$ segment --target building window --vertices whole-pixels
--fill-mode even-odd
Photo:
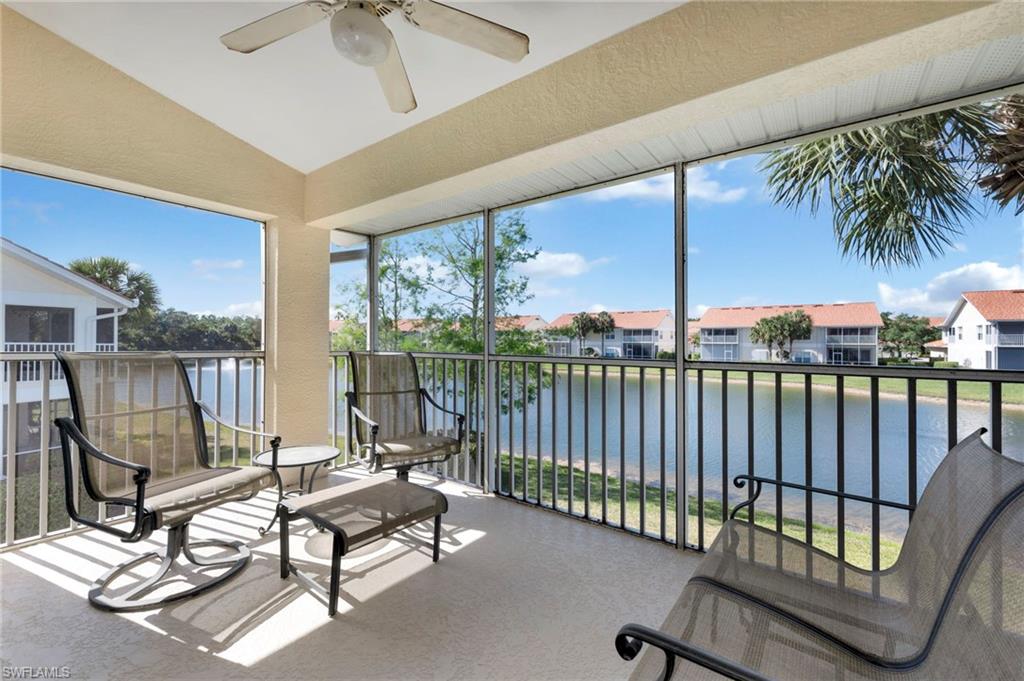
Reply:
[[[607,340],[614,340],[615,338],[615,332],[613,331],[604,334],[604,338]]]
[[[70,308],[42,307],[12,305],[7,305],[5,311],[5,342],[30,343],[74,343],[74,310]]]
[[[963,327],[957,327],[957,340],[962,340]]]
[[[982,341],[983,337],[983,333],[982,329],[983,329],[982,325],[977,325],[977,339]]]

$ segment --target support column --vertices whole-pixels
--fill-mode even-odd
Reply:
[[[495,259],[495,238],[494,217],[493,210],[485,209],[483,213],[485,244],[485,319],[484,360],[485,379],[484,402],[486,428],[484,432],[486,457],[481,485],[485,493],[493,492],[498,488],[500,480],[495,476],[495,466],[500,457],[496,449],[497,444],[492,436],[495,431],[498,406],[495,399],[495,371],[492,359],[495,349],[495,280],[496,276]]]
[[[687,432],[687,376],[686,372],[688,344],[687,273],[687,237],[685,204],[686,200],[686,169],[684,163],[675,163],[673,170],[674,174],[675,270],[676,379],[675,475],[676,493],[676,548],[684,548],[688,540],[687,458],[686,454]]]
[[[367,255],[367,345],[366,350],[373,351],[379,351],[379,322],[378,315],[380,242],[380,238],[374,235],[368,236]]]
[[[265,357],[264,416],[266,429],[282,436],[284,445],[320,444],[325,442],[329,432],[329,335],[327,326],[329,302],[329,231],[307,226],[300,218],[278,218],[266,222],[265,245],[266,308],[264,337]]]

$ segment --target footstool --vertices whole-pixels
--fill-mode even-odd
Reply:
[[[280,543],[280,577],[285,580],[291,574],[314,594],[327,599],[329,617],[335,615],[339,589],[341,557],[349,552],[429,519],[434,518],[433,561],[437,562],[439,555],[441,517],[448,509],[447,499],[442,493],[396,478],[376,476],[366,479],[283,500],[279,505]],[[299,571],[289,560],[289,518],[306,517],[317,527],[333,534],[330,591],[326,592],[312,577]]]

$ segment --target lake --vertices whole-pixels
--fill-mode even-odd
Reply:
[[[591,371],[589,396],[585,397],[583,372],[575,373],[572,392],[572,463],[580,467],[588,450],[592,471],[600,471],[602,444],[601,423],[606,420],[605,444],[610,475],[618,476],[622,451],[625,455],[625,476],[639,480],[641,455],[648,484],[659,484],[662,438],[660,373],[649,368],[644,383],[644,424],[642,441],[640,433],[640,377],[634,372],[625,377],[625,422],[620,419],[620,380],[617,369],[609,369],[606,391],[607,420],[602,418],[600,369]],[[908,459],[907,404],[904,396],[882,394],[879,405],[880,491],[883,499],[906,502],[908,497]],[[870,497],[870,401],[867,393],[849,389],[844,392],[846,491]],[[835,490],[836,484],[836,391],[826,386],[812,388],[812,485]],[[945,400],[917,398],[917,474],[919,494],[947,451],[947,416]],[[804,394],[803,384],[782,384],[782,440],[783,480],[805,483]],[[706,495],[719,499],[722,489],[722,382],[704,376],[704,478]],[[774,385],[768,381],[754,383],[754,474],[775,477]],[[728,385],[728,472],[730,477],[747,472],[747,389],[745,379]],[[675,465],[675,388],[673,372],[665,372],[664,441],[667,486],[674,487]],[[556,393],[557,426],[555,444],[560,462],[568,462],[569,423],[568,374],[559,374]],[[1017,407],[1003,407],[1003,451],[1019,459],[1024,451],[1024,411]],[[695,494],[697,474],[697,379],[688,379],[688,437],[690,493]],[[988,403],[960,401],[957,412],[957,428],[960,438],[989,423]],[[548,459],[552,448],[551,387],[541,390],[542,421],[540,428],[542,455]],[[536,457],[537,433],[536,404],[527,407],[526,454]],[[511,414],[514,453],[523,454],[523,415],[518,409]],[[815,497],[815,519],[827,520],[835,514],[835,502],[826,496]],[[871,516],[868,506],[848,501],[847,515],[853,525]],[[791,492],[784,495],[787,511],[803,516],[803,493]],[[509,451],[509,414],[501,416],[500,433],[501,451]],[[898,530],[906,513],[883,513],[892,531]],[[584,403],[589,398],[589,444],[585,440]],[[746,490],[730,489],[732,499],[745,497]],[[770,505],[774,499],[767,486],[762,497]]]

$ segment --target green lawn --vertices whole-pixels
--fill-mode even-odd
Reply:
[[[846,561],[861,568],[871,569],[871,538],[869,534],[848,529],[845,533]],[[660,537],[661,490],[657,485],[647,484],[645,503],[645,533]],[[636,530],[640,527],[641,483],[635,480],[626,480],[626,527]],[[718,499],[706,498],[704,505],[705,546],[709,546],[722,525],[722,504]],[[812,523],[813,546],[832,554],[836,554],[839,532],[837,528],[819,523]],[[607,517],[609,523],[618,525],[621,517],[621,490],[619,477],[609,475]],[[590,519],[601,520],[603,491],[603,480],[601,474],[592,470],[590,476]],[[584,515],[587,473],[579,467],[573,470],[573,514]],[[883,536],[880,541],[880,563],[883,568],[892,565],[899,553],[901,541]],[[568,511],[568,466],[560,463],[557,467],[558,493],[558,508]],[[676,491],[670,488],[666,492],[666,536],[671,539],[675,534]],[[806,537],[806,525],[803,519],[784,517],[782,530],[785,535],[802,540]],[[550,461],[541,461],[542,504],[551,506],[551,485],[552,465]],[[527,458],[528,497],[536,499],[537,462],[535,458]],[[692,542],[696,543],[698,527],[698,506],[696,497],[689,500],[689,531]],[[514,494],[521,497],[523,493],[522,456],[514,458]],[[763,527],[776,528],[775,514],[756,509],[755,522]],[[508,492],[508,476],[509,456],[505,452],[501,457],[501,490]]]
[[[957,400],[986,402],[990,401],[990,387],[988,383],[973,381],[957,381]],[[947,382],[942,380],[917,379],[917,393],[919,397],[945,399],[947,395]],[[1002,388],[1003,405],[1024,405],[1024,383],[1005,383]],[[879,391],[881,395],[892,395],[905,396],[907,392],[907,379],[879,378]],[[844,381],[844,389],[869,391],[870,387],[869,377],[853,376],[845,376]],[[835,387],[837,379],[833,376],[821,375],[812,375],[812,384],[816,386]],[[782,374],[783,384],[804,384],[804,376],[800,374]],[[757,371],[754,375],[756,383],[774,383],[774,374]],[[730,374],[730,382],[746,383],[746,373],[733,370]],[[720,376],[719,370],[705,370],[705,380],[718,380]],[[628,367],[625,374],[631,377],[639,375],[639,367]],[[649,380],[657,374],[657,368],[650,368],[646,373]],[[608,370],[609,376],[614,377],[618,375],[618,369],[611,366]],[[582,380],[583,369],[577,367],[576,374],[577,380]],[[600,369],[591,369],[591,377],[600,376]],[[691,380],[695,380],[697,370],[689,370]],[[559,368],[559,374],[566,374],[567,370],[563,366]],[[550,371],[545,367],[545,376],[550,375]]]
[[[974,381],[957,381],[957,400],[988,402],[990,398],[990,384]],[[917,393],[919,397],[945,399],[947,395],[947,382],[943,380],[933,380],[917,379]],[[879,393],[883,395],[892,395],[905,396],[907,392],[907,379],[879,378]],[[1024,384],[1003,384],[1002,399],[1004,404],[1024,405]],[[869,377],[847,376],[844,380],[844,389],[870,391],[870,381]],[[815,375],[812,379],[812,385],[835,388],[836,384],[835,376]],[[782,374],[783,384],[804,384],[804,376],[797,374]],[[754,374],[756,383],[774,383],[774,374],[760,372]],[[730,382],[746,383],[746,373],[732,371],[729,378]],[[719,380],[720,372],[713,370],[705,370],[705,380]],[[695,372],[691,370],[691,377],[695,376]]]

